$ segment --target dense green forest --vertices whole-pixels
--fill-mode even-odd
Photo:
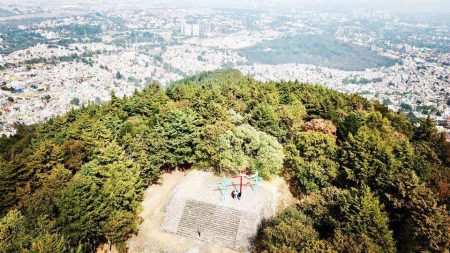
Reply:
[[[351,71],[362,71],[368,68],[373,68],[385,66],[389,67],[397,63],[395,60],[380,55],[368,48],[358,45],[336,39],[333,31],[333,35],[299,35],[279,38],[274,40],[269,40],[261,42],[253,46],[239,50],[239,54],[245,57],[252,63],[271,64],[269,65],[291,63],[308,64]]]
[[[354,95],[347,95],[319,86],[293,82],[259,82],[234,70],[226,70],[205,73],[177,82],[165,90],[155,83],[129,97],[119,98],[112,94],[111,101],[102,105],[89,105],[35,126],[19,126],[17,134],[0,140],[0,252],[92,252],[99,243],[112,242],[125,252],[125,239],[135,232],[140,221],[137,215],[144,190],[148,185],[157,182],[161,173],[177,169],[193,169],[209,166],[221,173],[231,173],[244,164],[251,170],[259,169],[265,178],[278,173],[287,179],[300,204],[290,207],[262,224],[254,244],[256,252],[448,252],[450,228],[448,206],[450,202],[449,184],[450,148],[443,135],[438,133],[432,119],[421,119],[418,124],[411,124],[405,114],[390,111],[382,104]]]

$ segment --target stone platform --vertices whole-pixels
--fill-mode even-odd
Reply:
[[[232,189],[239,190],[239,179],[235,179],[234,182],[230,182],[227,188],[226,199],[222,198],[221,190],[219,186],[222,182],[222,178],[217,177],[210,173],[196,171],[190,173],[182,180],[174,190],[169,201],[165,206],[165,214],[164,221],[161,227],[163,231],[201,240],[215,244],[219,244],[229,248],[241,251],[249,251],[252,241],[256,235],[257,229],[261,219],[267,218],[273,214],[275,210],[274,190],[262,183],[254,193],[252,184],[245,179],[244,180],[241,200],[231,198],[231,193]]]

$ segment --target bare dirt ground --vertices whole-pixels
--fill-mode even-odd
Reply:
[[[289,206],[291,206],[298,203],[300,201],[294,197],[290,191],[288,183],[286,182],[284,178],[278,176],[273,179],[269,182],[266,182],[265,186],[273,189],[273,190],[276,194],[275,198],[276,202],[276,210],[277,212],[281,211]]]
[[[184,237],[169,233],[162,232],[160,228],[163,222],[165,213],[164,209],[165,205],[170,198],[174,189],[181,180],[186,176],[186,172],[175,171],[169,174],[164,174],[161,179],[162,184],[150,186],[144,193],[144,199],[142,203],[143,209],[140,215],[143,219],[143,221],[139,228],[138,236],[133,236],[127,243],[130,253],[146,252],[144,253],[156,252],[179,253],[183,252],[196,253],[206,252],[217,253],[234,253],[235,251],[229,249],[216,246],[202,241]]]
[[[138,234],[134,236],[127,241],[127,245],[130,253],[220,253],[236,253],[237,251],[203,241],[174,234],[161,231],[161,225],[163,224],[166,212],[165,208],[168,202],[171,198],[178,184],[184,180],[189,173],[197,173],[195,172],[185,172],[176,171],[162,175],[160,183],[152,185],[145,191],[140,216],[143,220],[139,228]],[[264,186],[270,188],[275,194],[274,198],[277,211],[281,210],[290,205],[294,204],[296,201],[290,192],[287,184],[284,179],[280,177],[276,177],[271,182],[263,182]],[[108,252],[106,247],[100,247],[98,252]]]

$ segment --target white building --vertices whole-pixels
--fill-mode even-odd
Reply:
[[[194,36],[199,37],[200,35],[200,25],[198,24],[193,24],[192,27],[192,36]]]
[[[183,21],[181,24],[181,31],[182,35],[187,36],[192,36],[192,25],[187,23]]]
[[[0,54],[0,66],[3,67],[4,67],[5,62],[4,61],[2,56]]]

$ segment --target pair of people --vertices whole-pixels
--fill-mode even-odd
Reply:
[[[231,195],[233,199],[238,198],[239,201],[242,195],[242,192],[239,192],[235,190],[234,189],[231,193]]]

